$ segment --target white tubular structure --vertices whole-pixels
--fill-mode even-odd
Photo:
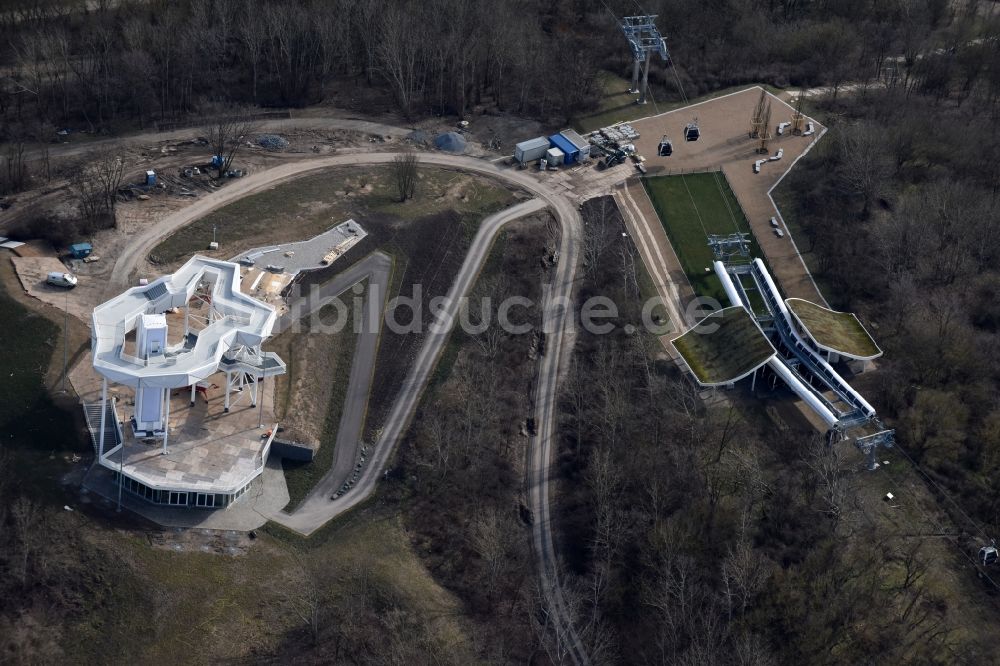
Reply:
[[[818,399],[816,395],[812,392],[794,375],[790,369],[780,357],[775,356],[767,363],[805,403],[812,408],[828,426],[832,428],[838,424],[838,418]]]
[[[732,305],[743,305],[739,293],[735,287],[727,270],[722,262],[717,260],[713,265],[714,270],[721,282],[724,290]]]
[[[811,361],[821,368],[827,379],[835,383],[840,391],[851,397],[857,407],[858,405],[868,417],[874,416],[876,412],[874,408],[842,378],[822,356],[806,343],[797,332],[789,312],[763,262],[758,257],[752,261],[767,285],[785,323],[799,349],[808,355]]]
[[[818,414],[823,421],[831,428],[837,425],[839,419],[816,395],[797,378],[791,370],[779,356],[775,355],[768,361],[768,365],[781,377],[793,392],[797,395]],[[713,266],[732,305],[744,306],[729,274],[724,265],[721,261],[716,261]],[[771,280],[765,271],[762,271],[767,280]],[[777,299],[781,307],[784,308],[784,303]],[[773,288],[773,283],[769,283],[768,287]],[[787,317],[787,311],[783,314]]]

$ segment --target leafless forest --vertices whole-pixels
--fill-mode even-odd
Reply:
[[[7,0],[0,15],[0,114],[5,122],[0,139],[45,138],[65,125],[101,132],[175,121],[237,103],[274,107],[302,106],[326,101],[392,111],[408,116],[436,113],[462,115],[478,110],[563,119],[596,105],[596,77],[601,68],[625,75],[629,58],[613,17],[643,12],[631,1],[434,0],[422,2],[399,0],[264,1],[259,0],[127,1]],[[963,97],[979,90],[994,102],[1000,83],[996,42],[973,40],[984,31],[992,2],[932,0],[858,2],[854,0],[801,0],[703,3],[692,0],[665,0],[644,5],[645,11],[658,13],[682,82],[690,96],[733,84],[758,81],[805,86],[873,80],[890,68],[931,95],[944,96],[953,82]],[[655,68],[651,76],[662,99],[677,97],[672,75]],[[927,53],[942,48],[941,58]]]
[[[678,79],[688,98],[744,83],[823,88],[808,104],[831,130],[773,193],[832,306],[858,311],[886,352],[863,387],[898,433],[900,445],[927,474],[942,532],[1000,534],[1000,138],[1000,13],[987,0],[663,0],[642,5],[625,0],[280,0],[84,1],[6,0],[0,14],[0,195],[23,190],[47,177],[24,166],[26,148],[56,140],[62,127],[104,135],[201,122],[237,107],[260,110],[321,105],[403,119],[505,114],[561,123],[597,108],[601,71],[627,78],[631,62],[613,16],[657,12],[673,58],[650,76],[657,101],[680,101]],[[869,519],[859,500],[857,461],[809,439],[808,433],[777,428],[781,417],[735,397],[727,410],[708,410],[672,366],[655,361],[655,339],[622,333],[579,339],[561,398],[558,522],[573,616],[595,664],[988,663],[996,650],[996,598],[941,541],[917,540]],[[412,503],[406,524],[434,577],[458,598],[477,628],[477,656],[486,663],[558,662],[567,657],[548,638],[532,582],[526,516],[518,515],[519,424],[505,420],[497,404],[524,412],[531,367],[507,361],[528,343],[497,333],[469,343],[437,381],[457,393],[433,393],[398,459],[391,496]],[[37,626],[23,631],[22,617],[56,626],[85,617],[94,606],[123,604],[105,553],[40,499],[21,498],[8,457],[0,458],[0,633],[44,636]],[[578,299],[602,293],[624,304],[640,302],[635,261],[614,208],[604,200],[585,210],[592,236]],[[114,205],[115,165],[98,159],[75,187],[97,218]],[[346,655],[365,664],[365,650],[317,630],[308,656],[318,662]],[[24,651],[39,664],[57,655],[54,635]],[[432,651],[414,643],[404,653],[411,664],[431,659]],[[55,437],[73,425],[63,418],[34,438]],[[638,322],[638,312],[624,307],[617,323]],[[354,618],[348,607],[326,617]],[[39,340],[55,334],[37,323]]]

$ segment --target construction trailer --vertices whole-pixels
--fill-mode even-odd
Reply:
[[[560,134],[554,134],[549,137],[549,142],[552,148],[557,148],[564,153],[564,164],[568,165],[573,164],[578,162],[580,158],[580,149],[569,140]]]
[[[565,139],[575,146],[579,152],[577,158],[579,162],[590,158],[590,154],[591,144],[573,129],[563,129],[559,134]]]
[[[516,161],[522,165],[535,161],[544,157],[546,152],[550,147],[550,142],[548,138],[541,136],[528,140],[524,141],[515,145],[515,149],[514,156]]]

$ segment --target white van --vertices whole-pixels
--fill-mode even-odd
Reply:
[[[76,287],[78,279],[75,275],[69,273],[55,272],[49,272],[47,276],[46,282],[51,285],[59,287],[69,288]]]

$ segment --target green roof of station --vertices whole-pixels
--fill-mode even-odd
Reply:
[[[732,383],[748,375],[768,361],[777,352],[751,315],[741,306],[732,306],[713,313],[699,322],[696,326],[671,342],[685,361],[699,383],[704,386],[711,386]]]
[[[835,311],[803,299],[789,298],[785,302],[790,311],[808,335],[819,348],[852,358],[862,360],[869,360],[880,356],[882,352],[868,332],[854,314]]]

